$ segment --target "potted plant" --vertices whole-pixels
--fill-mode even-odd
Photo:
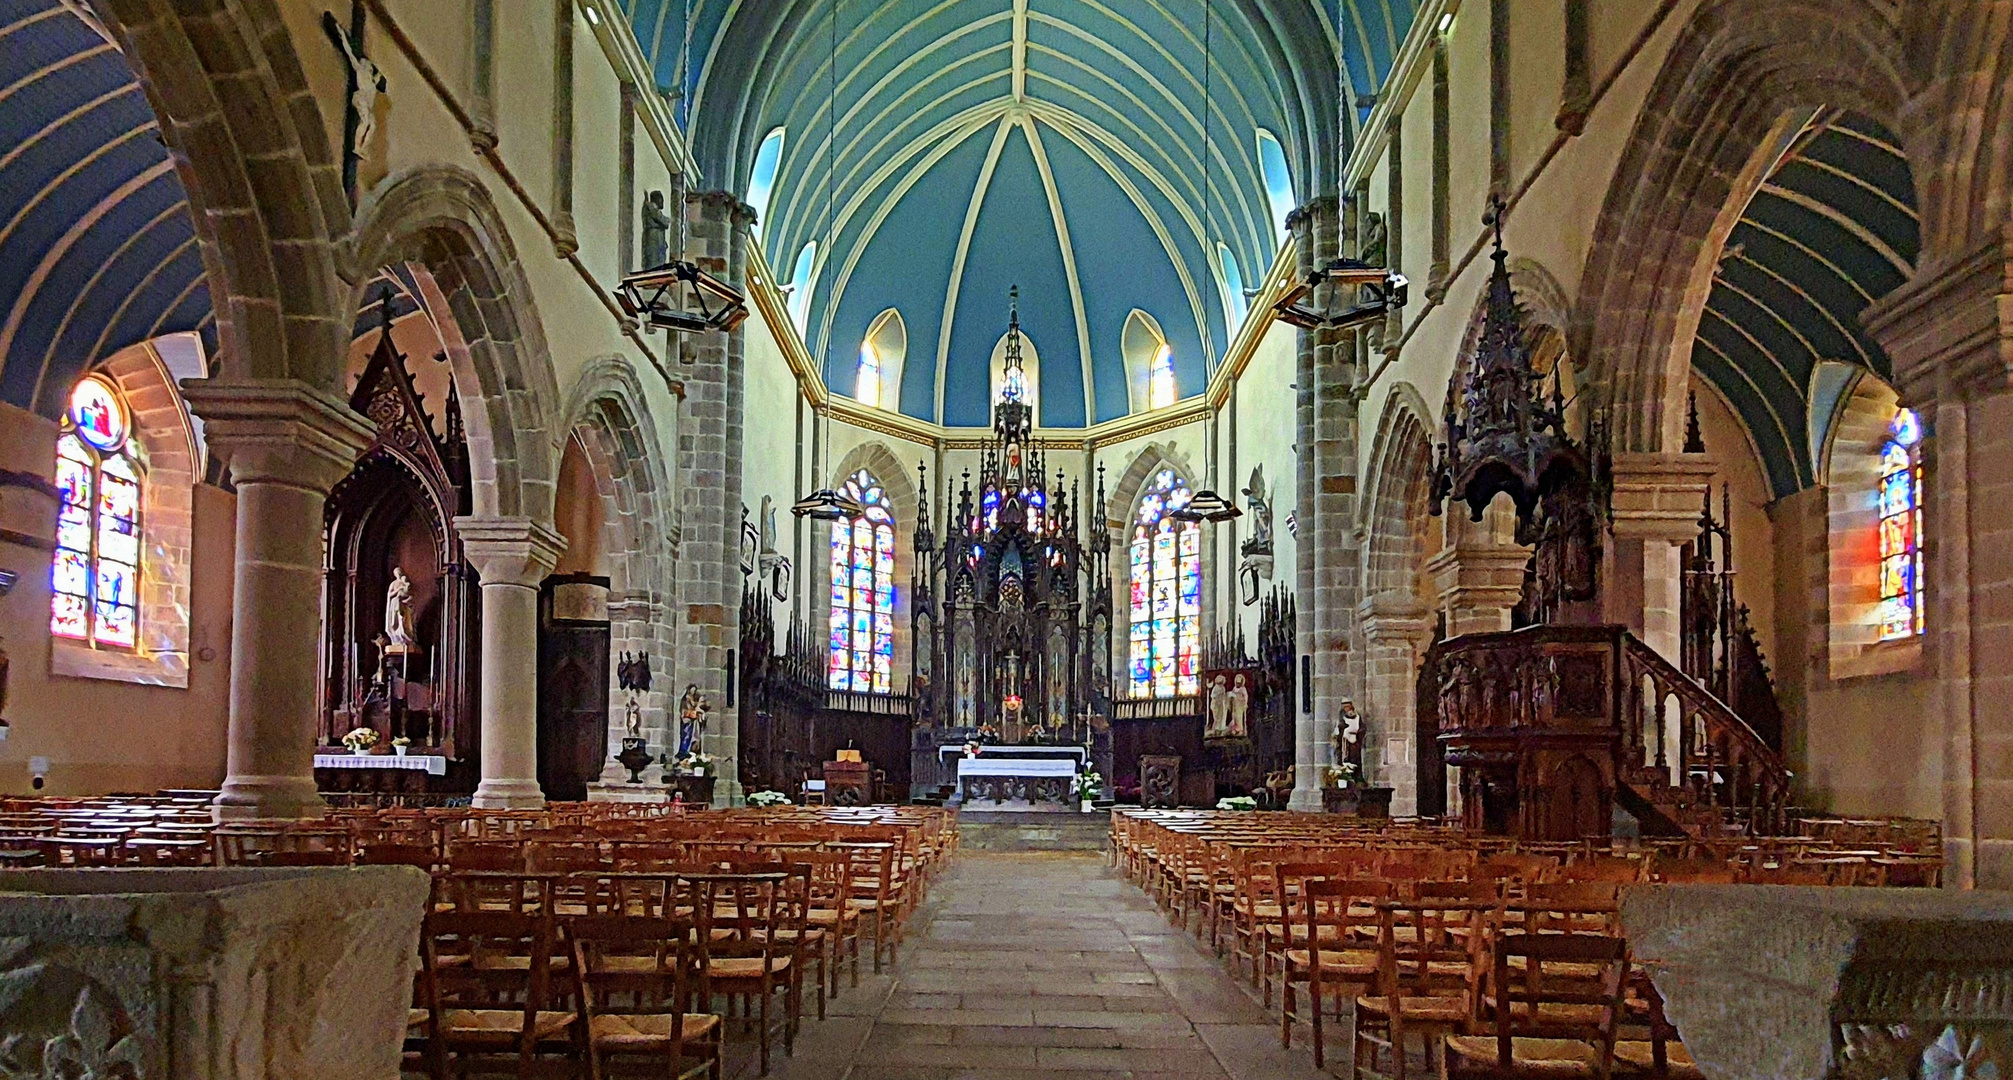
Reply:
[[[1233,796],[1219,799],[1216,804],[1216,809],[1220,811],[1254,811],[1257,807],[1256,799],[1251,796]]]
[[[1080,812],[1089,813],[1093,810],[1093,800],[1099,797],[1102,790],[1103,780],[1100,774],[1087,766],[1072,777],[1072,795],[1080,802]]]
[[[346,733],[340,741],[356,756],[367,756],[378,741],[378,734],[373,727],[357,727]]]
[[[790,801],[789,797],[782,792],[771,790],[764,790],[749,794],[746,799],[747,805],[758,808],[768,808],[789,805]]]
[[[1346,761],[1338,764],[1327,766],[1324,774],[1325,786],[1331,788],[1344,788],[1356,786],[1361,780],[1361,767],[1354,762]]]
[[[395,755],[399,757],[407,757],[411,743],[410,738],[403,736],[392,738],[390,744]]]

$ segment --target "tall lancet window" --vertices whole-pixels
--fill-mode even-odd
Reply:
[[[1178,399],[1177,385],[1172,362],[1171,348],[1164,343],[1153,357],[1149,377],[1149,394],[1151,408],[1171,407]]]
[[[1921,506],[1922,471],[1920,450],[1922,433],[1919,419],[1911,409],[1897,409],[1882,448],[1877,496],[1881,594],[1878,611],[1880,641],[1901,640],[1922,633],[1925,626],[1922,599]]]
[[[894,514],[883,485],[866,470],[856,471],[844,484],[841,491],[864,508],[858,517],[833,523],[831,537],[828,687],[832,689],[887,694],[891,689],[894,617],[893,577],[895,549]]]
[[[1200,628],[1200,523],[1176,519],[1172,514],[1192,501],[1191,488],[1173,469],[1162,469],[1154,475],[1135,512],[1130,545],[1130,629],[1131,691],[1133,698],[1162,698],[1193,695],[1198,691]]]
[[[57,445],[56,478],[59,502],[52,576],[51,633],[97,645],[131,649],[137,642],[142,474],[129,449],[130,415],[120,393],[105,380],[94,375],[81,380],[73,390]]]

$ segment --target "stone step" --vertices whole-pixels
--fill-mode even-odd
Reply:
[[[968,849],[990,851],[1101,851],[1107,847],[1110,825],[1108,813],[1087,814],[1061,812],[1003,812],[963,811],[959,817],[960,847]]]

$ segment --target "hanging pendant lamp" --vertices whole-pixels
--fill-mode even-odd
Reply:
[[[829,487],[822,487],[793,503],[792,512],[797,517],[829,522],[850,520],[864,514],[864,508],[857,500]],[[836,137],[838,37],[836,22],[838,0],[833,0],[830,9],[831,42],[830,65],[830,93],[828,97],[827,208],[827,245],[831,243],[834,183],[833,160],[837,152]],[[831,394],[828,388],[823,405],[819,463],[821,469],[828,467],[831,417]],[[805,313],[810,309],[811,297],[807,294],[803,299]]]

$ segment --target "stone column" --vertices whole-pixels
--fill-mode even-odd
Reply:
[[[1617,543],[1612,572],[1616,579],[1605,592],[1628,609],[1609,608],[1608,617],[1631,627],[1648,644],[1674,665],[1681,665],[1682,546],[1698,538],[1700,517],[1714,467],[1702,454],[1617,453],[1613,458],[1612,532]]]
[[[1358,608],[1359,624],[1365,645],[1363,714],[1365,718],[1365,765],[1376,770],[1369,779],[1394,788],[1392,813],[1405,817],[1417,812],[1418,767],[1416,682],[1420,655],[1431,641],[1432,623],[1427,605],[1408,593],[1389,591],[1368,596]]]
[[[1332,733],[1341,702],[1348,694],[1347,677],[1360,570],[1359,543],[1355,535],[1357,401],[1353,393],[1356,351],[1352,335],[1324,328],[1299,334],[1297,422],[1297,547],[1296,588],[1301,599],[1300,652],[1311,659],[1312,686],[1301,691],[1304,698],[1310,690],[1314,710],[1296,712],[1296,782],[1289,806],[1296,810],[1320,810],[1323,769],[1333,761]],[[1303,271],[1328,263],[1339,254],[1339,198],[1326,195],[1296,210],[1288,220],[1296,235]]]
[[[182,393],[204,422],[210,451],[227,461],[237,493],[231,666],[226,778],[213,810],[219,820],[320,817],[325,805],[316,792],[312,766],[319,710],[318,657],[323,555],[323,507],[327,492],[347,473],[372,436],[372,428],[335,395],[292,380],[230,381],[206,379],[185,382]]]
[[[480,809],[537,809],[545,804],[537,779],[538,587],[557,561],[566,541],[548,526],[520,517],[457,517],[454,522],[465,555],[479,574],[482,599],[480,697],[480,780],[471,804]]]
[[[695,685],[712,707],[700,745],[716,761],[715,803],[723,806],[738,801],[741,793],[738,772],[738,710],[727,703],[730,658],[739,647],[740,529],[743,484],[745,332],[688,334],[681,339],[687,409],[678,455],[682,540],[677,563],[678,598],[681,606],[675,678],[668,699],[674,707],[688,685]],[[747,231],[754,213],[728,192],[686,194],[683,202],[689,223],[685,258],[736,287],[744,284]],[[762,417],[766,438],[785,434],[777,416]]]
[[[2013,888],[2013,719],[2003,705],[2013,694],[2013,597],[2013,518],[2005,496],[2013,489],[2013,294],[2007,249],[1996,235],[1968,252],[1936,262],[1942,272],[1910,282],[1868,307],[1861,320],[1891,358],[1902,403],[1917,409],[1926,422],[1925,459],[1926,653],[1931,660],[1941,703],[1935,720],[1943,729],[1943,813],[1947,858],[1946,883],[1961,887]]]

